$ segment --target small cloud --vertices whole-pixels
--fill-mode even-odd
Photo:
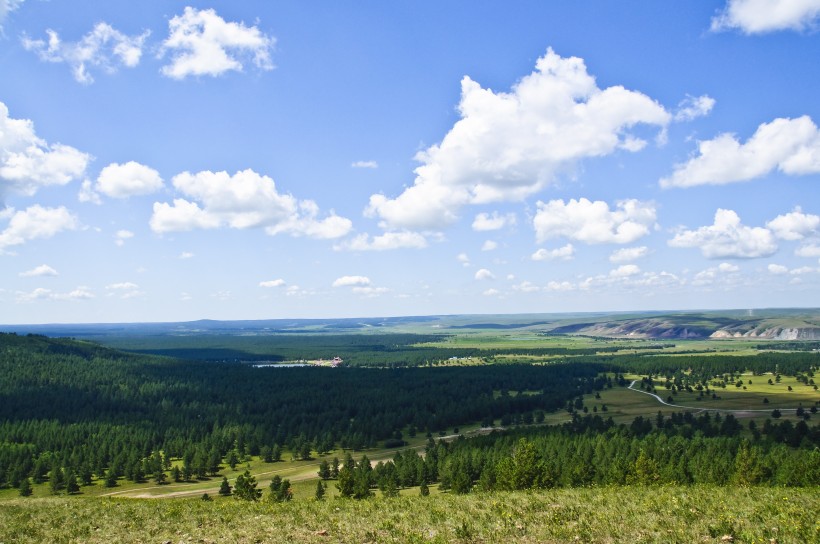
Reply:
[[[351,163],[351,167],[355,168],[374,169],[378,169],[378,163],[373,160],[368,160],[366,161],[356,161]]]
[[[178,258],[183,260],[193,258],[195,254],[191,252],[182,252],[179,256]]]
[[[0,0],[0,36],[4,35],[3,34],[3,24],[8,15],[12,12],[19,8],[20,4],[21,6],[25,0]]]
[[[282,279],[275,279],[273,280],[263,281],[259,283],[259,287],[268,288],[272,288],[284,286],[287,283]]]
[[[106,290],[109,292],[108,296],[118,296],[122,299],[128,299],[137,297],[145,294],[139,290],[139,286],[132,282],[120,282],[106,286]]]
[[[716,103],[714,99],[706,95],[697,97],[687,96],[678,106],[678,110],[674,116],[674,121],[689,121],[699,117],[708,115]]]
[[[776,237],[785,240],[799,240],[816,233],[820,224],[820,216],[812,214],[804,214],[798,205],[792,212],[778,216],[771,221],[767,222],[766,227],[770,229]]]
[[[497,212],[493,212],[492,214],[484,213],[479,213],[475,218],[472,224],[473,231],[490,231],[499,230],[507,226],[515,225],[516,221],[516,215],[514,214],[501,215]]]
[[[469,267],[470,265],[470,260],[467,254],[465,253],[461,253],[456,256],[456,259],[465,267]]]
[[[632,276],[640,273],[640,269],[637,265],[631,264],[625,264],[627,265],[622,265],[617,268],[610,271],[609,276],[615,278],[620,278]]]
[[[519,284],[513,286],[513,290],[526,293],[537,292],[541,290],[541,288],[535,285],[528,281],[524,281]]]
[[[498,243],[492,240],[486,240],[483,244],[481,250],[482,251],[492,251],[498,248]]]
[[[551,250],[547,250],[542,248],[538,250],[531,255],[531,259],[534,261],[555,260],[569,260],[573,258],[575,250],[572,244],[566,244],[565,246]]]
[[[666,243],[671,247],[690,248],[698,248],[707,259],[729,258],[751,258],[768,257],[777,251],[777,244],[774,236],[769,229],[758,227],[749,227],[742,224],[739,216],[732,210],[718,209],[715,214],[713,225],[700,227],[693,230],[682,230]]]
[[[106,23],[100,22],[78,42],[65,42],[61,40],[59,34],[51,29],[47,29],[48,40],[34,40],[25,35],[21,39],[24,48],[37,54],[42,61],[53,63],[64,63],[68,64],[76,81],[83,84],[92,84],[94,79],[89,70],[96,67],[107,73],[115,73],[119,65],[131,68],[139,65],[145,41],[150,34],[149,30],[139,35],[127,36]],[[0,0],[0,13],[4,1]]]
[[[186,292],[181,292],[180,295],[179,300],[182,301],[187,301],[192,300],[193,297],[188,293]]]
[[[211,297],[217,299],[221,301],[225,301],[229,300],[233,298],[232,292],[229,290],[222,290],[211,294]]]
[[[121,247],[125,244],[125,240],[129,239],[134,237],[134,233],[130,231],[126,230],[118,230],[115,235],[115,244],[120,247]]]
[[[17,193],[27,196],[32,196],[41,188],[54,185],[66,185],[72,181],[82,179],[85,175],[86,168],[92,157],[88,154],[66,145],[58,143],[51,144],[36,134],[33,120],[10,118],[7,106],[0,101],[0,176],[3,193]]]
[[[81,188],[78,194],[78,200],[83,203],[88,202],[98,205],[102,205],[102,201],[98,193],[93,189],[91,180],[86,179],[81,183]]]
[[[483,268],[476,272],[474,276],[476,280],[495,280],[495,275],[487,269]]]
[[[95,298],[95,295],[87,287],[81,286],[67,293],[58,293],[48,289],[42,288],[38,288],[28,293],[18,293],[17,302],[24,303],[33,302],[39,300],[77,301]]]
[[[218,76],[230,71],[242,72],[245,63],[252,62],[259,70],[273,70],[273,65],[270,55],[276,41],[274,37],[266,35],[256,26],[247,27],[244,23],[227,22],[212,9],[199,10],[192,7],[186,7],[183,14],[173,17],[169,22],[169,35],[160,48],[159,57],[164,56],[166,52],[170,52],[171,62],[160,70],[162,74],[173,79],[181,80],[189,76]]]
[[[19,277],[34,277],[57,276],[58,272],[53,268],[45,264],[43,264],[32,269],[24,272],[19,273]]]
[[[610,262],[615,263],[628,262],[636,260],[648,254],[648,248],[645,246],[639,246],[641,247],[625,248],[619,249],[615,251],[610,255],[609,260]]]
[[[554,281],[549,281],[546,287],[547,291],[555,291],[559,292],[566,291],[570,291],[575,289],[575,286],[571,283],[567,281],[559,282]]]
[[[486,290],[481,293],[485,296],[496,296],[500,295],[500,291],[496,290],[498,289],[491,288]]]
[[[572,199],[565,203],[561,200],[553,200],[547,203],[537,202],[538,209],[533,220],[537,241],[542,242],[551,238],[561,236],[589,244],[611,243],[620,244],[629,244],[648,234],[656,221],[656,206],[650,202],[643,202],[633,199],[617,201],[613,210],[605,201],[591,201],[585,198],[577,199]]]
[[[810,244],[799,247],[795,251],[795,255],[799,257],[804,257],[809,258],[820,257],[820,245],[814,244]]]
[[[763,177],[775,170],[789,176],[802,176],[820,173],[820,130],[808,114],[797,118],[778,118],[769,123],[760,124],[753,135],[742,144],[735,134],[723,133],[712,139],[698,142],[698,155],[683,163],[675,164],[672,175],[659,179],[661,188],[688,188],[701,185],[721,185],[748,181]]]
[[[770,274],[780,275],[788,273],[789,269],[784,266],[776,264],[769,264],[767,268]]]
[[[405,231],[401,232],[387,232],[381,235],[371,237],[365,233],[359,235],[350,240],[334,245],[334,250],[365,251],[382,251],[405,248],[416,249],[421,249],[427,247],[427,241],[423,235],[415,232]]]
[[[106,289],[111,290],[129,290],[138,289],[138,285],[131,282],[122,282],[120,283],[116,283],[106,286]]]
[[[730,263],[724,263],[726,262],[719,264],[718,269],[719,271],[725,273],[730,273],[737,272],[740,270],[738,266]]]
[[[352,292],[358,294],[363,295],[369,297],[375,297],[385,293],[389,292],[389,288],[379,287],[373,287],[368,286],[364,287],[353,287]]]
[[[96,191],[102,193],[111,198],[124,199],[134,196],[147,195],[159,191],[164,187],[164,183],[158,172],[152,168],[133,161],[130,161],[124,164],[112,163],[102,169],[97,180]]]
[[[343,276],[338,278],[333,282],[332,287],[358,286],[367,286],[371,284],[371,280],[367,277],[363,276]]]
[[[29,241],[37,239],[47,239],[60,232],[79,228],[79,220],[64,207],[54,208],[45,208],[39,205],[33,205],[22,211],[8,210],[9,222],[7,228],[0,233],[0,254],[4,253],[5,247],[24,244]]]
[[[726,7],[711,20],[711,31],[716,32],[732,29],[737,29],[747,35],[758,34],[784,30],[802,31],[813,28],[816,24],[820,15],[820,3],[815,0],[728,0]]]

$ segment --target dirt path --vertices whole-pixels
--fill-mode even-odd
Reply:
[[[654,397],[660,403],[666,406],[685,409],[700,412],[710,412],[729,413],[743,417],[744,415],[749,416],[759,413],[771,413],[772,409],[742,409],[738,410],[687,406],[669,403],[662,399],[659,395],[638,389],[634,387],[638,380],[633,380],[628,389],[647,395]],[[796,412],[797,409],[791,408],[778,408],[782,412]]]
[[[193,483],[183,484],[157,485],[109,492],[99,495],[103,497],[114,497],[118,496],[128,498],[157,499],[192,497],[200,496],[204,493],[211,495],[218,494],[221,478],[212,486],[190,489]],[[263,472],[252,473],[259,484],[266,483],[273,476],[277,474],[287,478],[292,482],[298,482],[317,478],[318,468],[322,461],[315,461],[294,466],[292,465]],[[375,452],[370,464],[374,466],[379,461],[390,459],[399,451],[422,451],[426,448],[426,444],[416,446],[399,448]],[[469,436],[489,433],[495,430],[502,430],[501,426],[493,428],[481,428],[463,433]],[[461,434],[453,434],[441,437],[438,439],[448,441],[457,439]],[[164,492],[171,489],[189,487],[178,491]],[[234,484],[236,477],[228,479],[229,483]],[[160,491],[160,493],[152,493],[152,491]],[[315,469],[310,472],[306,469]]]

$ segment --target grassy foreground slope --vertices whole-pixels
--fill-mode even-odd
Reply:
[[[642,542],[684,543],[719,542],[728,534],[736,542],[820,543],[820,494],[817,488],[804,489],[688,487],[605,487],[526,492],[461,495],[442,494],[428,497],[405,497],[359,501],[342,500],[306,501],[272,504],[267,502],[249,503],[232,499],[161,501],[148,500],[55,498],[4,502],[0,512],[0,542],[30,543],[51,542],[158,542],[283,543],[290,542]]]

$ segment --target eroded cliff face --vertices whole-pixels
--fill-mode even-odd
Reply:
[[[717,330],[709,336],[712,338],[758,338],[780,340],[820,340],[820,328],[812,327],[774,327],[765,329],[755,329],[744,332],[737,331]]]
[[[677,315],[577,323],[556,327],[552,332],[564,334],[577,334],[618,338],[672,339],[741,338],[755,338],[785,341],[790,340],[820,340],[820,323],[813,316],[808,319],[791,319],[771,318],[749,318],[715,317],[699,315],[685,316]]]

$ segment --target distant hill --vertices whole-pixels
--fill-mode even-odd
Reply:
[[[522,330],[552,334],[658,339],[750,338],[782,340],[820,340],[820,308],[807,309],[781,309],[669,312],[479,315],[416,316],[325,319],[286,319],[225,321],[213,320],[159,323],[0,325],[0,331],[51,336],[100,339],[107,337],[152,336],[261,336],[281,334],[358,334],[394,332],[441,333],[469,330],[482,331],[497,330],[501,331]]]

